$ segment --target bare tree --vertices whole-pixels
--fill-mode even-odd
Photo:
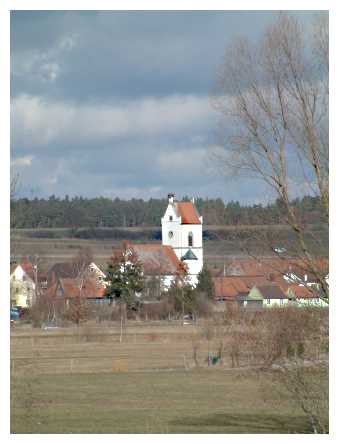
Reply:
[[[38,253],[34,253],[36,254],[30,255],[27,257],[27,261],[32,264],[32,268],[34,280],[34,302],[38,302],[41,296],[42,292],[41,283],[39,277],[42,260]]]
[[[305,229],[292,204],[293,195],[298,187],[320,196],[323,208],[324,220],[328,222],[329,211],[328,174],[328,25],[326,16],[319,17],[314,24],[312,38],[306,40],[305,33],[297,19],[281,13],[275,23],[268,27],[265,33],[257,44],[242,38],[238,39],[226,49],[222,68],[219,73],[217,90],[211,104],[222,114],[222,122],[227,132],[224,150],[214,154],[221,166],[229,172],[244,174],[248,177],[255,177],[263,180],[282,202],[287,222],[293,230],[298,253],[306,268],[316,277],[321,289],[320,297],[328,302],[329,293],[326,271],[320,269],[305,239]]]
[[[71,309],[71,319],[79,326],[80,322],[86,319],[87,311],[85,305],[85,300],[84,289],[86,282],[92,277],[91,272],[89,266],[93,260],[93,256],[92,252],[90,248],[84,248],[79,251],[77,255],[73,260],[72,264],[75,276],[75,280],[77,284],[77,293],[74,299]]]
[[[278,391],[280,387],[291,394],[296,405],[300,407],[308,419],[314,433],[328,433],[328,419],[329,397],[328,372],[328,365],[321,363],[313,363],[307,367],[299,358],[295,357],[293,359],[281,366],[273,375],[273,380]]]
[[[19,178],[19,174],[17,173],[15,173],[11,175],[10,184],[10,199],[11,201],[16,198],[18,184]]]

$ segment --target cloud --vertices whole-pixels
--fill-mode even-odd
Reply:
[[[170,135],[174,136],[186,131],[194,131],[209,128],[215,116],[209,105],[208,98],[190,95],[186,96],[169,96],[161,98],[155,98],[149,97],[138,100],[130,100],[109,104],[93,104],[89,103],[79,104],[64,102],[55,102],[35,96],[20,95],[12,100],[11,113],[13,144],[30,146],[35,145],[43,146],[61,140],[78,143],[82,140],[97,142],[103,140],[116,137],[148,136]]]
[[[18,157],[16,158],[11,161],[11,165],[12,167],[31,166],[34,158],[36,156],[30,155],[26,155],[28,156]]]
[[[60,75],[61,71],[61,64],[65,53],[72,51],[74,47],[76,47],[78,40],[78,35],[63,35],[55,44],[55,45],[47,49],[43,50],[35,48],[31,48],[20,51],[13,51],[11,58],[11,74],[15,77],[23,77],[28,80],[31,78],[39,81],[51,83],[55,82]]]
[[[13,155],[12,165],[20,169],[20,183],[28,196],[33,188],[41,195],[64,195],[140,197],[165,196],[169,190],[179,195],[223,196],[227,199],[256,198],[262,189],[243,179],[225,185],[224,178],[208,160],[208,149],[216,143],[218,114],[210,107],[209,98],[225,46],[242,29],[252,40],[260,35],[274,12],[200,11],[12,11],[11,16],[11,147]]]
[[[147,199],[151,196],[153,197],[157,197],[161,198],[165,196],[166,192],[159,186],[153,187],[123,187],[105,188],[103,191],[104,196],[114,198],[118,197],[122,199],[130,199],[134,198],[139,199]]]
[[[207,158],[207,154],[206,147],[201,147],[197,148],[191,148],[185,149],[160,152],[156,160],[158,166],[164,171],[168,171],[169,169],[181,174],[190,171],[202,171],[206,162]]]

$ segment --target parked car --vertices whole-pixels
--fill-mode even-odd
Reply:
[[[183,325],[190,325],[192,324],[194,319],[192,314],[188,314],[183,316]]]
[[[287,251],[286,248],[282,247],[274,247],[273,250],[277,253],[279,254],[284,253]]]
[[[10,319],[11,321],[15,321],[19,320],[20,316],[20,309],[16,307],[12,307],[10,310]]]

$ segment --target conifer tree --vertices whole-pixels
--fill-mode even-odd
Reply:
[[[214,299],[214,287],[211,274],[205,264],[202,269],[198,275],[198,283],[196,287],[197,292],[199,292],[205,294],[208,298],[209,299]]]
[[[123,242],[122,248],[114,253],[108,266],[106,274],[106,280],[108,284],[105,295],[113,297],[120,298],[120,301],[130,305],[134,302],[136,294],[141,292],[144,287],[144,279],[142,265],[132,247],[129,246],[127,242]]]

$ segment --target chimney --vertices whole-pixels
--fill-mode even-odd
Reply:
[[[168,196],[168,202],[172,204],[174,203],[175,195],[174,193],[169,193]]]
[[[195,203],[195,199],[193,196],[191,199],[192,204],[194,205]]]

